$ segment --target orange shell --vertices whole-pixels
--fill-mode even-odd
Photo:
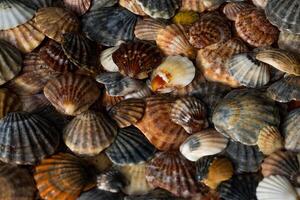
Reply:
[[[87,12],[91,5],[92,1],[93,0],[63,0],[65,7],[79,15],[82,15]]]

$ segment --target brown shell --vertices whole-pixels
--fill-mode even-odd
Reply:
[[[100,95],[100,91],[97,86],[96,82],[89,78],[84,76],[71,74],[72,73],[67,73],[55,79],[50,80],[44,88],[44,93],[47,98],[56,109],[60,112],[67,115],[77,115],[85,111],[97,100]]]
[[[166,26],[164,23],[158,20],[156,20],[152,18],[145,18],[141,19],[138,19],[138,20],[135,27],[134,33],[137,38],[141,40],[145,40],[154,41],[156,40],[158,32]]]
[[[75,15],[61,8],[53,7],[49,7],[45,8],[40,8],[36,14],[35,21],[38,28],[38,29],[48,37],[56,41],[57,42],[61,43],[63,34],[69,32],[77,32],[79,29],[79,22]]]
[[[283,139],[279,131],[276,127],[272,126],[267,126],[262,129],[259,134],[257,144],[261,152],[262,152],[266,155],[268,155],[282,148],[283,148]]]
[[[281,31],[279,35],[278,44],[279,48],[292,52],[296,53],[296,54],[300,55],[300,36],[299,34],[295,34]]]
[[[83,157],[83,159],[89,163],[90,163],[97,169],[95,170],[101,171],[99,172],[105,171],[112,167],[112,163],[111,161],[104,152],[101,153],[95,156],[89,157]]]
[[[235,21],[238,14],[245,11],[245,10],[249,9],[253,9],[254,7],[253,5],[245,2],[230,2],[223,7],[223,12],[229,20]]]
[[[9,112],[20,111],[22,107],[22,105],[20,99],[14,94],[12,93],[8,90],[4,88],[1,88],[0,91],[0,119],[1,119],[7,115],[5,114],[11,113]]]
[[[92,3],[92,0],[63,0],[65,7],[70,10],[74,12],[79,15],[82,15],[88,11]]]
[[[119,5],[127,9],[133,13],[137,15],[144,16],[148,15],[143,11],[143,10],[139,4],[138,5],[137,0],[119,0]]]
[[[108,110],[115,105],[121,101],[125,99],[124,98],[123,96],[111,96],[108,94],[109,93],[105,91],[101,98],[103,106],[107,109],[105,110]]]
[[[182,0],[181,6],[180,10],[185,11],[191,11],[202,12],[206,10],[206,8],[202,0]]]
[[[279,32],[277,28],[274,26],[267,20],[265,15],[263,11],[256,9],[250,9],[242,12],[237,15],[235,23],[236,30],[239,36],[245,41],[249,44],[256,47],[263,47],[272,45],[273,43],[277,41]]]
[[[23,96],[25,95],[19,96],[19,97],[22,104],[22,110],[24,111],[31,112],[37,110],[38,110],[47,106],[51,105],[51,104],[48,100],[44,95],[43,93],[38,93],[40,94],[29,95]]]

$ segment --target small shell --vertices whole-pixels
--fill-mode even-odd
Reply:
[[[137,38],[141,40],[155,41],[157,37],[159,31],[165,28],[166,24],[158,20],[155,20],[151,18],[144,18],[142,19],[138,19],[137,23],[135,27],[134,33],[136,37]]]
[[[264,9],[265,9],[265,8],[267,4],[268,0],[252,0],[253,4],[259,8]]]
[[[293,110],[290,112],[288,114],[283,120],[282,125],[282,132],[285,138],[285,148],[288,150],[299,152],[300,152],[300,139],[299,141],[300,133],[300,108],[296,108],[298,109]]]
[[[277,28],[270,24],[268,20],[267,20],[263,11],[256,9],[250,9],[242,12],[238,14],[236,18],[235,25],[238,35],[245,41],[249,44],[256,47],[263,47],[272,45],[276,40],[277,42],[279,32]]]
[[[100,190],[95,188],[95,189],[90,190],[86,192],[81,193],[81,194],[76,200],[109,200],[123,200],[123,195],[109,192],[108,191]]]
[[[113,193],[117,193],[121,191],[127,184],[127,182],[124,176],[119,171],[114,169],[111,169],[104,172],[97,176],[97,189],[107,191]]]
[[[99,59],[102,66],[106,71],[111,72],[118,72],[119,70],[118,66],[115,64],[112,58],[112,54],[120,47],[118,46],[114,47],[112,47],[105,50],[101,52],[100,57]]]
[[[189,26],[187,25],[192,25],[194,23],[199,20],[199,14],[197,12],[191,11],[180,11],[182,12],[178,12],[173,18],[172,21],[177,24],[185,25]]]
[[[79,15],[82,15],[87,12],[91,5],[92,1],[93,0],[63,0],[65,7],[70,10],[74,12]]]
[[[268,155],[278,150],[279,149],[283,148],[283,140],[279,131],[276,127],[271,126],[267,126],[260,131],[258,138],[257,144],[261,152],[262,152],[266,155]]]
[[[169,56],[174,55],[183,55],[188,57],[192,59],[196,57],[196,52],[193,46],[189,43],[187,34],[183,26],[174,24],[167,26],[163,29],[159,30],[156,39],[157,46],[162,50],[164,54]]]
[[[22,104],[19,98],[13,93],[12,93],[8,90],[4,88],[1,88],[0,91],[0,119],[1,119],[7,115],[8,113],[18,111],[22,109]]]
[[[279,35],[278,44],[279,48],[282,49],[292,52],[296,54],[300,55],[300,34],[295,34],[287,32],[281,31]]]
[[[182,200],[182,198],[178,197],[178,198],[174,196],[169,192],[165,190],[159,188],[154,190],[153,190],[146,194],[142,195],[127,196],[124,200]]]
[[[47,98],[51,103],[58,111],[67,115],[77,115],[87,110],[98,98],[100,94],[100,91],[97,86],[95,82],[87,77],[72,74],[68,73],[70,74],[65,74],[55,79],[49,80],[44,89],[44,93]]]
[[[154,187],[158,187],[167,190],[177,196],[185,197],[190,197],[198,193],[199,189],[194,178],[195,174],[195,165],[191,162],[187,160],[181,155],[174,152],[161,152],[156,154],[156,155],[150,162],[147,166],[146,173],[146,178],[149,184]]]
[[[119,0],[119,5],[127,9],[133,13],[137,15],[144,16],[148,15],[143,11],[143,10],[139,4],[138,5],[137,0]]]
[[[200,132],[194,134],[189,137],[182,143],[180,147],[180,151],[188,160],[192,161],[196,161],[201,158],[205,156],[207,156],[217,154],[221,152],[226,148],[228,141],[227,139],[215,130],[213,129],[207,129]]]
[[[152,73],[151,78],[151,87],[152,91],[155,91],[163,93],[167,93],[172,91],[178,88],[182,88],[186,86],[190,83],[191,83],[195,76],[195,68],[193,63],[188,58],[180,56],[168,56],[163,62],[163,63],[156,68]]]
[[[224,6],[222,11],[223,11],[227,18],[233,21],[235,21],[238,14],[245,11],[245,10],[254,8],[255,7],[251,4],[244,2],[230,2]]]

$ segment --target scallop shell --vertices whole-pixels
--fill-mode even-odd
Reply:
[[[63,34],[66,33],[71,32],[75,32],[79,30],[79,22],[75,15],[61,8],[53,7],[49,7],[45,8],[40,8],[36,14],[35,21],[38,28],[38,29],[48,37],[56,41],[57,42],[61,43],[63,38]]]
[[[152,96],[152,92],[148,85],[147,84],[143,84],[145,85],[140,89],[139,90],[129,94],[125,95],[125,99],[127,99],[134,98],[141,99]]]
[[[201,158],[205,156],[207,156],[217,154],[221,152],[226,148],[228,141],[227,139],[215,130],[213,129],[207,129],[200,132],[196,133],[195,133],[189,137],[181,144],[180,149],[181,153],[189,160],[192,161],[196,161]]]
[[[165,23],[164,23],[161,21],[150,18],[145,18],[141,19],[138,19],[138,20],[135,27],[134,33],[137,39],[144,40],[155,41],[157,37],[159,31],[165,28]]]
[[[103,172],[110,169],[111,168],[113,164],[103,151],[101,153],[95,156],[89,157],[82,157],[84,160],[85,161],[93,166],[97,171],[98,172]]]
[[[35,179],[37,187],[39,191],[40,196],[44,199],[53,200],[61,199],[76,200],[82,191],[85,191],[95,186],[96,184],[90,172],[84,162],[78,158],[70,154],[66,153],[60,153],[43,160],[40,164],[35,167],[34,179]]]
[[[157,46],[162,50],[164,54],[169,56],[176,55],[183,55],[188,57],[192,59],[196,57],[196,52],[192,45],[190,44],[188,40],[188,36],[183,26],[174,24],[170,25],[165,27],[165,28],[158,31],[156,39]]]
[[[74,12],[78,15],[82,15],[87,12],[91,5],[92,1],[93,0],[63,0],[65,7],[70,10]]]
[[[146,194],[142,195],[127,196],[124,200],[181,200],[183,199],[178,197],[178,198],[174,196],[169,192],[165,190],[161,189],[158,188],[158,189],[153,190]]]
[[[95,82],[87,77],[84,76],[71,74],[65,74],[55,79],[49,80],[44,89],[44,93],[47,98],[51,103],[58,111],[67,115],[77,115],[87,110],[98,98],[100,94],[100,91],[97,86]]]
[[[107,7],[111,7],[115,5],[116,3],[117,5],[118,0],[92,0],[92,7],[89,9],[92,11],[96,10],[100,8]]]
[[[162,56],[158,48],[153,45],[149,43],[143,42],[130,42],[121,44],[119,48],[114,52],[112,54],[112,58],[114,62],[118,67],[120,73],[124,75],[124,76],[128,76],[132,78],[143,79],[148,77],[148,73],[158,66],[162,61]]]
[[[243,12],[242,12],[237,15],[235,23],[235,27],[239,36],[245,41],[249,44],[256,47],[263,47],[272,45],[273,43],[277,41],[279,32],[277,28],[275,27],[267,20],[263,11],[256,9],[250,9]]]
[[[115,105],[121,101],[124,100],[124,97],[120,96],[110,96],[106,91],[103,95],[101,100],[103,105],[106,109],[107,110],[108,110]]]
[[[182,88],[186,86],[190,83],[191,83],[195,76],[196,71],[193,63],[188,58],[180,56],[169,56],[152,72],[151,79],[151,87],[152,91],[164,93],[167,93],[172,91],[178,88]]]
[[[300,34],[295,34],[287,32],[281,31],[279,35],[278,44],[279,48],[282,49],[292,52],[296,54],[300,55]]]
[[[139,4],[138,5],[137,0],[120,0],[119,3],[119,5],[127,9],[133,13],[137,15],[144,16],[148,15],[143,11],[143,10]]]
[[[46,106],[50,105],[50,103],[45,96],[41,93],[42,94],[29,95],[23,96],[19,96],[19,98],[21,102],[21,106],[23,111],[30,112],[34,111],[34,110],[42,108]]]
[[[144,162],[148,160],[153,156],[155,152],[155,148],[154,147],[137,128],[133,127],[127,127],[129,128],[124,128],[119,130],[118,134],[114,142],[111,146],[106,149],[106,153],[109,158],[110,158],[112,162],[118,165],[123,165],[138,164]]]
[[[22,104],[19,98],[13,93],[6,89],[2,88],[0,90],[0,119],[1,119],[7,115],[8,113],[13,112],[20,110],[21,110],[22,106]]]
[[[300,108],[296,108],[298,109],[293,110],[290,112],[288,114],[283,120],[282,125],[282,132],[285,138],[285,148],[288,150],[300,152],[299,140],[300,134],[299,129],[300,131]]]
[[[185,11],[189,11],[202,12],[206,10],[206,8],[204,4],[204,1],[200,0],[182,0],[181,6],[180,10]]]
[[[55,5],[60,5],[58,1],[57,3],[56,0],[24,0],[34,4],[37,8],[48,7]]]
[[[50,126],[48,122],[44,119],[36,114],[32,114],[25,112],[13,112],[8,114],[2,119],[0,121],[1,144],[2,148],[0,152],[0,159],[5,162],[17,164],[27,165],[31,165],[36,163],[41,160],[45,157],[53,154],[58,146],[59,142],[59,137],[56,130],[53,126]]]
[[[226,16],[229,19],[233,21],[235,21],[238,14],[245,11],[245,10],[249,9],[253,9],[254,7],[253,5],[246,2],[230,2],[224,6],[222,11]]]
[[[0,170],[0,183],[2,186],[0,190],[0,199],[7,200],[30,200],[34,199],[36,190],[32,176],[30,175],[26,169],[23,169],[14,165],[6,164],[2,165],[1,163]]]
[[[256,6],[262,9],[266,9],[265,8],[267,4],[268,0],[252,0],[252,3]]]
[[[166,190],[177,196],[186,197],[184,198],[190,197],[198,193],[199,189],[194,178],[195,174],[195,165],[187,160],[181,155],[174,152],[159,152],[155,156],[146,167],[146,178],[149,184],[154,187],[158,187]]]
[[[283,148],[283,140],[279,131],[276,127],[271,126],[267,126],[260,131],[258,138],[257,144],[261,152],[262,152],[266,155],[268,155],[278,150],[279,149]]]
[[[182,11],[180,12],[179,12],[174,16],[172,20],[174,23],[183,25],[187,26],[191,25],[197,21],[199,20],[199,14],[197,12],[191,11]]]
[[[123,195],[118,194],[109,192],[102,190],[97,189],[93,189],[86,192],[84,192],[75,200],[104,200],[102,199],[109,200],[123,200]]]
[[[114,46],[119,45],[122,41],[131,40],[134,38],[134,28],[137,18],[134,14],[124,8],[118,7],[108,7],[104,8],[100,8],[95,10],[92,10],[85,15],[84,15],[82,20],[83,30],[86,34],[91,40],[95,41],[107,46]]]
[[[119,70],[118,66],[114,63],[112,56],[112,54],[120,47],[118,46],[114,47],[112,47],[105,50],[101,52],[100,57],[99,59],[102,66],[106,71],[111,72],[118,72]]]
[[[103,114],[92,111],[87,111],[82,113],[77,116],[65,127],[64,132],[64,140],[66,145],[74,152],[78,154],[86,155],[91,156],[98,154],[106,148],[111,145],[117,133],[117,128],[115,124],[110,121],[108,117]]]
[[[127,184],[127,180],[125,179],[124,175],[119,172],[120,171],[113,169],[111,169],[104,172],[97,176],[97,188],[100,190],[109,191],[107,192],[117,193],[121,191]]]

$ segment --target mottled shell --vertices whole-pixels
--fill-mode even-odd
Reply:
[[[57,132],[55,128],[48,123],[48,121],[39,116],[35,114],[31,114],[26,112],[14,112],[7,114],[4,118],[0,120],[0,138],[1,144],[0,159],[5,162],[17,164],[28,165],[32,165],[43,159],[45,157],[53,154],[58,146],[59,142],[59,137]]]
[[[133,13],[137,15],[144,16],[148,15],[143,11],[143,10],[141,6],[137,3],[137,0],[119,0],[119,5],[127,9]]]
[[[148,73],[158,66],[162,61],[162,56],[158,48],[150,43],[142,42],[130,42],[121,44],[119,48],[114,52],[112,54],[112,58],[115,64],[118,66],[119,72],[125,76],[128,76],[132,78],[143,79],[148,77]]]
[[[245,10],[249,9],[253,9],[254,7],[254,6],[248,3],[244,2],[230,2],[224,6],[222,11],[223,11],[227,18],[233,21],[235,21],[238,14],[245,11]]]
[[[279,35],[278,44],[279,48],[282,49],[292,52],[296,54],[300,55],[300,34],[295,34],[287,32],[281,31]]]
[[[172,20],[174,23],[188,26],[193,24],[194,23],[199,20],[199,14],[197,12],[191,11],[180,11],[182,12],[178,12],[172,19]]]
[[[56,109],[60,112],[67,115],[77,115],[87,110],[98,98],[100,94],[100,91],[95,82],[87,77],[84,76],[67,73],[55,79],[49,80],[44,89],[44,93],[47,98]]]
[[[97,176],[97,188],[100,190],[102,190],[114,193],[118,193],[119,192],[128,184],[127,181],[122,173],[117,170],[113,168],[111,169],[106,171]]]
[[[196,161],[201,158],[205,156],[207,156],[217,154],[221,152],[226,148],[228,141],[227,139],[215,130],[213,129],[207,129],[200,132],[196,133],[195,133],[189,137],[182,143],[180,147],[180,151],[188,160],[192,161]]]
[[[86,192],[81,193],[81,194],[76,200],[109,200],[123,200],[123,195],[117,193],[113,193],[106,191],[97,189],[93,189]]]
[[[34,178],[40,195],[43,199],[54,200],[62,199],[75,200],[77,199],[81,192],[90,189],[96,185],[96,183],[91,174],[91,173],[83,161],[76,157],[70,154],[66,153],[60,153],[43,160],[40,164],[35,167]]]
[[[262,47],[269,46],[275,42],[277,41],[278,36],[279,32],[277,28],[275,27],[267,20],[263,11],[256,9],[249,9],[242,12],[237,15],[235,23],[235,27],[239,36],[245,41],[249,44],[256,47]]]
[[[74,12],[79,15],[82,15],[87,12],[90,7],[92,3],[92,0],[63,0],[65,7],[70,10]]]
[[[75,15],[61,8],[54,7],[50,7],[46,8],[40,8],[36,14],[35,21],[37,26],[40,31],[48,37],[60,43],[62,42],[63,36],[64,33],[73,32],[77,32],[79,29],[79,22]]]
[[[103,50],[105,51],[102,51],[100,55],[99,60],[101,64],[104,69],[105,70],[109,72],[118,72],[119,70],[118,66],[115,64],[112,58],[112,54],[120,47],[118,46],[114,47],[113,47]]]
[[[260,131],[258,138],[257,144],[261,152],[262,152],[266,155],[268,155],[284,147],[283,142],[284,142],[279,131],[276,127],[271,126],[267,126]]]
[[[187,160],[181,155],[175,152],[161,152],[157,153],[147,166],[146,173],[146,178],[149,184],[154,187],[158,187],[166,190],[172,193],[177,196],[185,197],[190,197],[198,193],[199,189],[194,178],[195,176],[195,165],[191,162]]]
[[[157,46],[162,50],[164,54],[169,56],[172,55],[183,55],[188,57],[192,59],[196,57],[196,51],[193,46],[189,43],[187,34],[183,26],[174,24],[167,26],[163,29],[159,29],[156,39]]]
[[[300,108],[296,108],[298,109],[293,110],[290,112],[288,114],[283,120],[282,125],[282,132],[285,138],[285,148],[288,150],[299,152],[300,152],[300,145],[299,141],[300,133]]]
[[[145,18],[141,19],[138,19],[138,20],[135,27],[134,33],[137,39],[144,40],[155,41],[160,30],[164,29],[165,25],[166,24],[161,21],[150,18]]]
[[[182,200],[182,198],[178,197],[178,198],[174,196],[174,195],[167,191],[159,188],[154,190],[153,190],[146,194],[142,195],[134,195],[125,197],[125,199],[123,200]]]
[[[1,119],[7,115],[8,113],[21,110],[22,108],[22,104],[18,96],[6,89],[2,88],[0,90],[0,119]]]

